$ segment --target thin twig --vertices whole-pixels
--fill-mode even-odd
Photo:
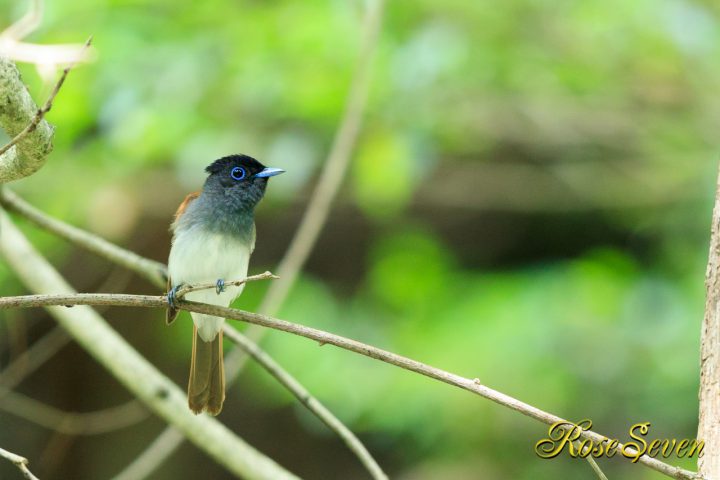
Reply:
[[[566,420],[483,385],[476,379],[466,378],[420,362],[361,342],[307,326],[296,324],[264,315],[225,307],[181,300],[175,307],[188,311],[241,321],[301,336],[315,341],[322,345],[328,344],[390,364],[468,391],[548,425],[559,423],[571,423]],[[0,309],[48,306],[99,305],[111,305],[129,307],[168,308],[167,298],[163,296],[85,293],[79,294],[34,295],[10,297],[0,297]],[[696,473],[673,466],[643,454],[638,460],[639,463],[670,477],[681,480],[697,480],[703,478]],[[580,430],[580,437],[598,443],[608,438],[590,430]],[[615,451],[619,453],[634,451],[619,443]],[[618,455],[630,461],[625,455]]]
[[[118,406],[86,413],[66,412],[26,396],[0,386],[0,395],[3,399],[0,403],[0,409],[48,429],[70,435],[93,435],[102,434],[128,427],[136,424],[150,416],[149,412],[136,398]]]
[[[234,328],[224,329],[225,336],[251,356],[254,360],[262,365],[277,381],[291,392],[301,403],[318,417],[327,427],[336,432],[346,444],[350,450],[356,453],[364,466],[371,474],[374,479],[387,480],[387,476],[379,466],[367,449],[350,430],[293,377],[283,370],[277,362],[244,335]]]
[[[608,480],[607,476],[603,472],[595,461],[591,456],[587,456],[586,459],[590,465],[593,470],[596,474],[600,480]]]
[[[224,286],[240,286],[250,282],[271,279],[276,279],[280,278],[269,271],[267,271],[260,274],[249,276],[242,280],[228,281],[224,281]],[[188,293],[200,290],[213,289],[217,287],[217,283],[203,283],[201,284],[189,285],[184,285],[179,288],[176,293],[176,298],[181,299]]]
[[[590,466],[591,468],[600,480],[608,480],[608,479],[597,463],[591,455],[587,455],[585,458]],[[583,447],[580,441],[573,442],[575,446],[578,451]]]
[[[55,85],[43,107],[38,110],[29,124],[21,131],[7,144],[3,147],[0,148],[0,155],[2,155],[35,129],[47,113],[51,110],[54,100],[65,81],[69,73],[77,63],[74,63],[64,68],[61,75]],[[92,35],[86,42],[83,49],[87,49],[90,45],[92,41]]]
[[[4,458],[12,463],[20,469],[25,479],[30,480],[39,480],[31,472],[28,467],[29,461],[23,457],[8,451],[0,448],[0,457]]]
[[[70,337],[61,327],[56,327],[37,341],[0,372],[0,388],[11,389],[18,385],[24,378],[32,373],[62,348],[70,342]],[[2,391],[0,393],[0,400],[3,396]]]
[[[148,477],[156,470],[158,466],[157,459],[169,457],[177,447],[178,443],[181,443],[184,437],[177,429],[168,427],[164,429],[160,435],[138,455],[114,477],[110,480],[136,480]],[[179,442],[176,437],[180,438]]]

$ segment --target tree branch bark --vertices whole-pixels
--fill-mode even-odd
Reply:
[[[705,454],[698,461],[699,473],[709,478],[720,479],[720,175],[719,173],[716,189],[715,203],[712,218],[709,254],[706,275],[706,298],[705,313],[701,333],[700,391],[699,396],[699,417],[698,438],[705,441]]]

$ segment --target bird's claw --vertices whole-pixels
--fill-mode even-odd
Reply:
[[[216,294],[220,295],[219,294],[225,291],[225,283],[224,279],[218,279],[216,283]]]
[[[177,285],[170,290],[167,295],[167,299],[168,303],[171,308],[175,309],[177,305],[177,293],[181,286],[182,285]]]

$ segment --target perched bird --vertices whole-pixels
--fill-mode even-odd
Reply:
[[[172,227],[173,237],[168,264],[168,308],[166,320],[169,325],[177,315],[175,294],[182,285],[216,282],[216,289],[193,291],[184,296],[188,300],[224,306],[228,306],[242,292],[243,286],[224,286],[224,280],[240,280],[246,278],[250,256],[254,249],[256,234],[254,220],[254,209],[264,194],[269,177],[283,173],[282,169],[265,167],[254,158],[244,155],[232,155],[218,159],[205,169],[209,174],[201,192],[189,194],[178,209]],[[222,338],[222,327],[225,319],[208,315],[191,313],[194,325],[190,374],[188,389],[189,408],[197,415],[204,410],[216,416],[221,410],[225,396]]]

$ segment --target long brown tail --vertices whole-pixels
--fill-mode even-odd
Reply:
[[[198,335],[197,329],[194,325],[190,375],[188,389],[188,403],[190,408],[196,415],[205,410],[212,415],[216,415],[221,411],[225,396],[225,381],[223,361],[223,353],[222,344],[223,334],[221,330],[212,342],[204,342]]]

